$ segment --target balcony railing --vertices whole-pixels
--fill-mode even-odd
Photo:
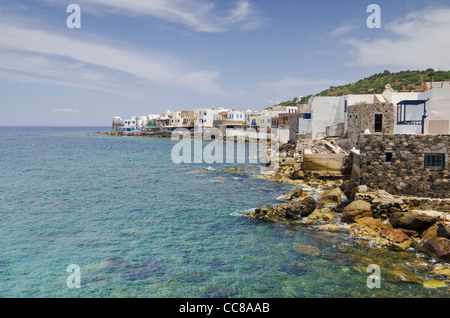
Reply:
[[[423,121],[421,120],[404,120],[406,121],[401,121],[397,122],[397,125],[422,125],[423,123]]]

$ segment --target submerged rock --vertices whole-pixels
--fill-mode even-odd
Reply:
[[[297,244],[295,245],[294,246],[294,250],[299,254],[303,256],[308,256],[313,257],[318,256],[321,254],[321,250],[315,247],[310,245],[305,245]]]
[[[405,269],[397,268],[393,269],[390,269],[386,270],[386,280],[394,283],[407,283],[420,284],[420,281],[416,276]]]
[[[446,284],[443,282],[435,280],[430,280],[423,283],[423,287],[430,289],[446,287]]]

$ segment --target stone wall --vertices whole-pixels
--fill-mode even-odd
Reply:
[[[360,134],[358,146],[360,151],[360,171],[359,175],[360,183],[366,185],[372,190],[382,189],[392,194],[411,196],[435,198],[448,198],[450,191],[449,155],[450,147],[450,135],[396,135],[374,134]],[[445,162],[443,168],[425,168],[425,156],[430,154],[439,156],[443,155]]]
[[[360,103],[348,106],[347,113],[347,133],[350,140],[350,146],[354,148],[358,142],[359,135],[367,130],[371,133],[375,133],[375,119],[376,115],[381,115],[382,118],[381,123],[381,133],[392,134],[395,132],[395,118],[394,105],[387,103],[375,103],[371,104],[365,103]]]

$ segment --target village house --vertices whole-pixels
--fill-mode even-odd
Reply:
[[[352,152],[353,166],[352,177],[372,189],[383,189],[392,194],[407,195],[415,195],[436,198],[447,198],[450,188],[450,166],[449,162],[450,142],[449,128],[450,114],[450,87],[440,86],[416,95],[416,99],[395,100],[396,103],[362,103],[349,107],[349,115],[348,135],[355,147]]]

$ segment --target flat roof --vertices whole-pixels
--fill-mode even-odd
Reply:
[[[429,100],[403,100],[396,104],[398,105],[420,105],[425,103]]]

